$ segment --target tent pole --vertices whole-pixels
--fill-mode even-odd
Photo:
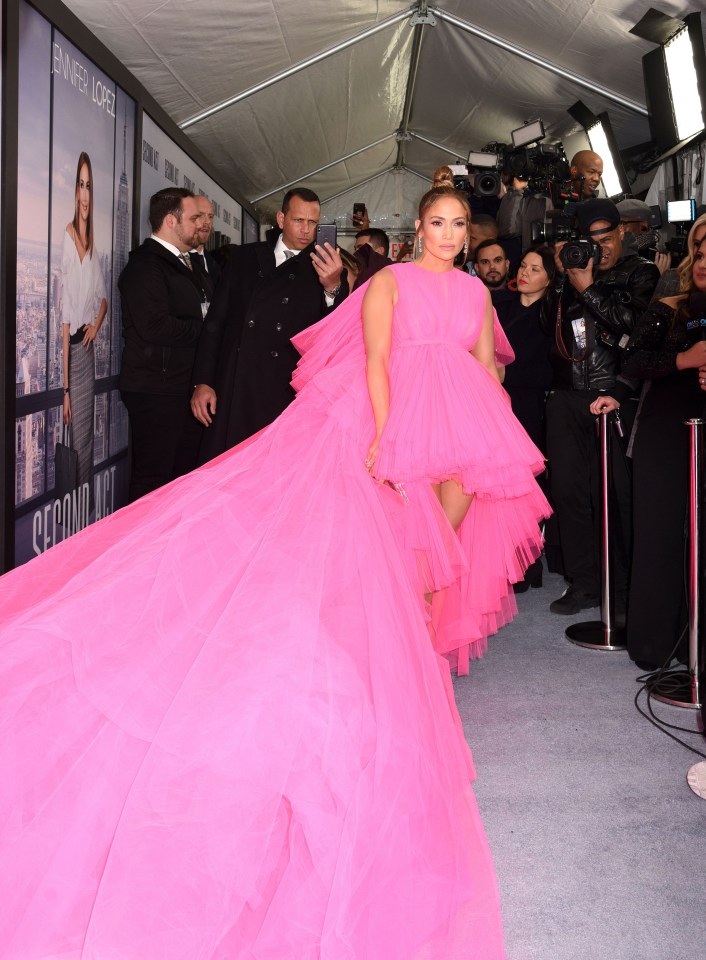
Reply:
[[[505,50],[542,68],[608,99],[633,112],[648,117],[648,110],[644,105],[623,96],[595,82],[567,70],[495,35],[438,7],[434,7],[433,12],[439,18],[457,27],[462,30]]]
[[[408,77],[402,119],[400,124],[397,157],[395,166],[400,169],[404,164],[404,158],[405,142],[409,139],[408,130],[421,52],[422,41],[425,22],[418,22],[413,28],[414,32]]]
[[[395,167],[391,166],[370,177],[349,186],[333,195],[321,200],[321,205],[328,202],[335,200],[349,192],[357,189],[380,178],[395,169]]]
[[[417,139],[446,153],[460,160],[460,158],[467,156],[468,152],[467,150],[459,151],[454,151],[451,147],[440,144],[410,129],[408,133],[410,137]]]
[[[381,21],[340,43],[300,61],[283,71],[245,90],[209,107],[179,123],[179,127],[184,130],[261,91],[291,76],[388,28],[411,16],[410,9],[405,9]]]
[[[406,171],[423,180],[429,185],[431,185],[432,178],[428,174],[426,175],[418,172],[407,165],[405,165],[403,169]]]
[[[363,147],[349,153],[304,174],[289,182],[282,184],[271,190],[249,201],[254,204],[259,202],[281,191],[298,184],[302,184],[305,180],[338,164],[346,161],[374,147],[397,137],[396,131],[368,144]]]

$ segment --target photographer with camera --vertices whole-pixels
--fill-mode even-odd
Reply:
[[[498,236],[502,242],[511,264],[511,274],[516,273],[523,252],[532,245],[532,223],[538,220],[543,220],[552,202],[547,193],[533,188],[527,175],[516,176],[504,171],[503,178],[507,185],[506,192],[501,201],[497,216]]]
[[[671,255],[658,248],[660,241],[660,234],[651,224],[652,210],[645,202],[631,197],[620,201],[616,205],[621,217],[621,223],[624,229],[623,254],[635,253],[653,261],[662,275],[667,271],[671,263]],[[679,285],[675,270],[675,284],[668,295],[677,294]]]
[[[623,230],[618,209],[611,200],[592,199],[566,208],[567,216],[575,216],[574,225],[557,225],[555,237],[559,280],[545,299],[544,321],[553,338],[551,357],[555,376],[546,409],[550,487],[558,525],[565,575],[570,584],[563,596],[549,605],[552,613],[572,614],[600,604],[599,465],[595,419],[588,406],[601,395],[609,396],[621,403],[634,395],[634,385],[620,379],[621,356],[636,322],[647,307],[660,274],[654,264],[634,254],[622,255]],[[630,479],[617,435],[612,443],[614,490],[620,511],[615,562],[617,603],[624,607],[627,588],[631,504]]]

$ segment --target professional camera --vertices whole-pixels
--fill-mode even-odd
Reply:
[[[602,254],[600,245],[591,239],[573,239],[566,243],[559,253],[560,262],[567,268],[585,269],[592,262],[595,268],[600,262]]]
[[[562,211],[550,210],[545,220],[532,222],[532,243],[544,242],[552,245],[565,242],[558,256],[565,268],[585,269],[592,262],[596,268],[600,262],[602,253],[600,245],[594,240],[581,238],[577,217],[578,203],[566,203]]]
[[[529,182],[530,189],[539,192],[549,192],[549,185],[561,186],[570,183],[571,179],[569,164],[561,144],[552,145],[540,143],[534,146],[517,148],[505,154],[503,170],[510,176]]]
[[[500,191],[501,186],[500,165],[501,159],[499,154],[480,151],[475,152],[471,151],[468,157],[468,165],[451,165],[454,187],[470,196],[474,194],[478,196],[497,197]]]

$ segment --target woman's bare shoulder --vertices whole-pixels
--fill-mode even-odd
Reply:
[[[375,296],[391,296],[394,302],[396,302],[398,288],[395,273],[395,265],[385,267],[374,274],[370,282],[368,291]]]

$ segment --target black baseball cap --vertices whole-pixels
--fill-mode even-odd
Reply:
[[[609,223],[611,231],[620,224],[621,218],[620,213],[615,203],[608,199],[594,198],[582,202],[577,206],[576,213],[581,234],[589,237],[591,225],[597,221],[605,221]]]

